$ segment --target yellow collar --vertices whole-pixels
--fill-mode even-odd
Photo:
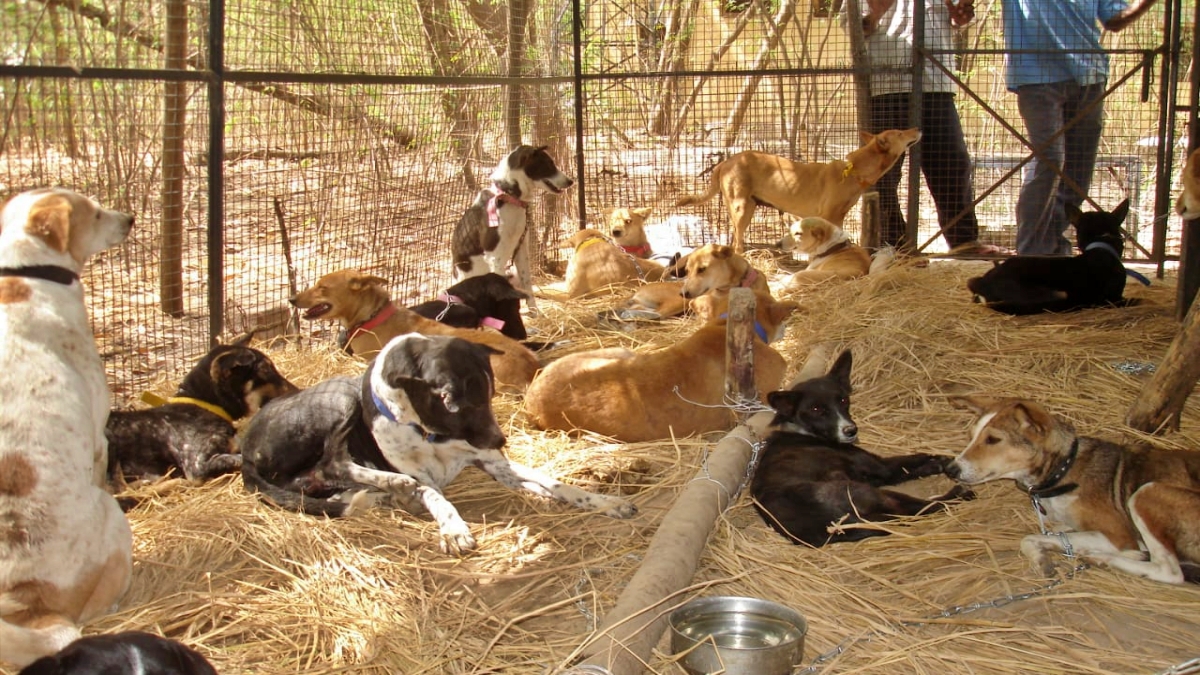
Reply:
[[[847,160],[846,166],[842,173],[842,180],[848,179],[852,174],[853,176],[855,168],[853,163]],[[860,186],[865,189],[873,184],[864,180],[860,177],[857,178]]]
[[[228,422],[232,423],[233,419],[228,412],[219,406],[198,399],[187,397],[169,397],[166,402],[169,403],[178,403],[194,405],[219,416]]]
[[[598,242],[607,241],[603,237],[599,237],[593,236],[580,243],[575,249],[576,253],[593,244]]]

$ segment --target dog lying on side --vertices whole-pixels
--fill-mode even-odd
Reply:
[[[311,320],[339,321],[348,334],[345,348],[349,353],[368,359],[377,353],[389,340],[398,335],[414,332],[430,335],[450,335],[492,347],[494,351],[491,360],[497,382],[505,388],[520,390],[529,383],[540,366],[536,356],[527,348],[502,334],[489,330],[455,328],[421,316],[405,308],[394,306],[385,287],[387,282],[382,278],[347,269],[333,272],[322,277],[313,286],[289,299],[294,306],[305,310],[304,318]]]
[[[608,240],[601,232],[593,229],[581,229],[574,234],[564,243],[574,251],[566,269],[566,284],[569,297],[573,298],[585,296],[637,281],[656,281],[662,278],[664,267],[656,262],[636,258]]]
[[[707,203],[720,192],[729,210],[733,248],[741,254],[745,249],[744,236],[759,203],[799,217],[818,216],[840,225],[851,208],[861,195],[889,170],[902,155],[921,138],[921,131],[915,129],[888,130],[875,135],[860,131],[862,145],[843,160],[835,160],[828,163],[799,163],[777,156],[755,151],[740,152],[718,164],[713,170],[710,185],[705,193],[681,197],[676,206],[687,206]]]
[[[528,202],[544,192],[558,194],[572,186],[575,181],[561,171],[543,146],[519,145],[499,163],[491,175],[492,185],[480,191],[475,200],[456,225],[451,244],[455,274],[460,279],[492,272],[503,275],[511,262],[516,269],[519,287],[528,294],[529,309],[536,312],[536,301],[533,295],[528,242],[526,236]]]
[[[1182,219],[1189,220],[1200,218],[1200,147],[1190,153],[1186,161],[1181,176],[1182,189],[1176,202],[1175,209]]]
[[[37,660],[20,671],[19,675],[217,675],[217,671],[201,654],[179,642],[145,632],[130,631],[121,633],[94,635],[78,639],[57,653]]]
[[[111,412],[106,425],[109,452],[107,474],[110,482],[118,486],[126,479],[164,476],[171,472],[195,481],[204,481],[223,474],[240,472],[242,458],[236,447],[234,421],[253,414],[272,399],[295,393],[298,389],[278,372],[270,358],[260,351],[249,347],[247,338],[230,345],[219,345],[211,349],[184,378],[175,394],[162,405],[143,410]]]
[[[999,263],[982,276],[968,279],[967,287],[977,299],[982,298],[989,308],[1006,314],[1025,315],[1047,312],[1062,312],[1102,306],[1120,306],[1128,304],[1123,295],[1127,273],[1122,262],[1124,242],[1121,226],[1128,214],[1130,202],[1126,199],[1112,212],[1097,211],[1084,213],[1070,204],[1066,204],[1069,220],[1075,228],[1079,255],[1073,257],[1057,256],[1013,256]]]
[[[689,301],[711,292],[724,293],[735,287],[749,288],[757,294],[770,292],[767,277],[753,267],[745,257],[735,252],[732,247],[716,244],[709,244],[693,251],[680,261],[684,271],[684,280],[652,283],[643,286],[628,300],[623,304],[623,308],[651,312],[662,318],[682,315],[690,309]]]
[[[785,287],[792,291],[801,290],[832,279],[848,280],[866,275],[871,271],[872,259],[866,249],[853,243],[841,227],[820,217],[808,217],[792,224],[790,229],[797,250],[807,255],[808,267],[795,273],[787,280]]]
[[[522,341],[529,337],[520,312],[521,299],[528,299],[529,295],[514,287],[506,277],[495,273],[488,273],[466,278],[449,287],[437,299],[409,307],[414,312],[426,318],[436,320],[451,326],[462,328],[494,328],[513,340]]]
[[[476,466],[512,490],[520,489],[617,518],[630,518],[637,509],[622,498],[593,494],[555,480],[534,469],[510,462],[501,452],[506,440],[490,408],[493,391],[488,347],[447,336],[426,336],[414,333],[395,337],[385,346],[362,377],[331,379],[271,405],[252,418],[242,438],[244,484],[284,508],[325,516],[348,516],[364,504],[363,491],[382,491],[414,513],[424,508],[439,525],[442,551],[459,555],[477,546],[468,526],[441,491],[467,466]],[[350,499],[334,500],[347,492],[360,492]]]
[[[856,445],[857,428],[849,413],[851,352],[847,350],[838,357],[828,374],[796,384],[792,389],[769,393],[768,404],[775,409],[774,429],[769,436],[750,486],[759,515],[771,527],[794,543],[816,546],[886,535],[884,530],[856,527],[842,530],[840,525],[888,520],[942,510],[947,501],[974,496],[959,485],[940,497],[926,500],[882,487],[918,478],[942,474],[949,458],[922,453],[882,458]]]
[[[57,651],[80,636],[79,625],[112,610],[129,586],[132,569],[132,537],[130,527],[116,500],[104,489],[107,449],[104,432],[111,396],[88,316],[80,273],[89,258],[124,241],[133,226],[133,216],[104,208],[92,200],[66,189],[52,188],[19,193],[0,208],[0,390],[6,393],[0,412],[0,660],[20,666]]]
[[[731,428],[736,419],[732,411],[724,407],[726,348],[726,319],[717,318],[677,344],[658,351],[639,354],[623,348],[609,348],[571,354],[554,361],[538,375],[526,393],[525,408],[540,429],[591,431],[629,443],[684,436]],[[786,369],[786,361],[766,343],[782,336],[785,321],[798,306],[794,303],[773,301],[768,294],[760,293],[756,295],[756,339],[753,352],[755,384],[760,393],[777,389]]]
[[[1200,452],[1162,450],[1143,445],[1128,446],[1076,434],[1072,426],[1035,403],[1017,399],[966,397],[951,400],[956,405],[973,411],[977,417],[968,447],[947,468],[947,474],[964,484],[974,485],[1000,479],[1013,479],[1048,519],[1062,527],[1063,533],[1026,535],[1020,548],[1037,572],[1053,577],[1056,567],[1047,554],[1069,545],[1075,555],[1141,577],[1167,583],[1200,582]]]

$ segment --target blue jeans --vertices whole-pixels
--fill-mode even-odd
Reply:
[[[1103,126],[1103,95],[1105,84],[1082,86],[1072,80],[1044,85],[1028,85],[1017,88],[1018,107],[1027,129],[1029,141],[1041,156],[1026,165],[1017,205],[1017,253],[1032,255],[1072,255],[1072,244],[1063,236],[1068,226],[1065,204],[1080,205],[1089,190]],[[1050,139],[1078,114],[1094,102],[1094,106],[1070,128],[1052,141]],[[1061,167],[1062,174],[1078,185],[1078,191],[1061,179],[1055,167]]]

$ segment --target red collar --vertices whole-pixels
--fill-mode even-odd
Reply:
[[[757,279],[758,273],[756,269],[752,267],[750,267],[744,276],[739,286],[744,288],[748,288],[752,287],[753,283]]]
[[[397,307],[390,302],[377,313],[368,320],[349,330],[346,342],[346,349],[349,353],[352,340],[360,334],[369,332],[383,323],[397,311]]]
[[[496,189],[494,195],[488,202],[487,207],[488,223],[489,227],[499,227],[499,208],[505,204],[512,204],[518,206],[523,209],[528,209],[528,204],[511,194]]]
[[[651,252],[651,248],[648,244],[638,246],[633,246],[619,245],[622,250],[627,253],[642,258],[648,257]]]

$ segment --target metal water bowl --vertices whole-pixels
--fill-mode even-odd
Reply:
[[[780,604],[758,598],[721,596],[694,599],[669,615],[672,652],[682,655],[680,663],[690,675],[721,673],[727,675],[788,675],[795,665],[803,660],[806,621],[801,614]]]

